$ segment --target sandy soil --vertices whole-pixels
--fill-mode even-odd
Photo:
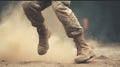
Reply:
[[[74,63],[52,63],[48,62],[36,61],[26,61],[14,63],[12,63],[1,60],[0,65],[0,67],[120,67],[120,48],[119,50],[120,46],[106,45],[107,46],[103,46],[98,49],[95,50],[96,54],[97,54],[95,58],[91,60],[87,63],[76,64]]]

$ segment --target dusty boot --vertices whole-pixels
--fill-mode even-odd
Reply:
[[[27,2],[23,4],[22,4],[24,12],[27,17],[30,21],[32,25],[33,26],[37,28],[37,30],[39,37],[38,52],[41,56],[42,55],[46,53],[49,47],[48,43],[48,39],[50,35],[47,28],[45,26],[44,21],[44,17],[42,15],[41,11],[42,11],[46,8],[51,5],[51,0],[50,1],[46,0],[44,1],[39,1]]]
[[[81,63],[86,62],[95,56],[93,52],[93,50],[85,41],[83,34],[82,34],[78,37],[74,38],[74,41],[76,45],[77,51],[77,57],[75,59],[76,64],[77,63]]]
[[[38,54],[42,55],[46,54],[49,47],[48,40],[49,39],[51,34],[49,30],[48,32],[48,29],[44,28],[46,29],[42,28],[37,28],[38,33],[39,35],[39,39],[38,50]]]

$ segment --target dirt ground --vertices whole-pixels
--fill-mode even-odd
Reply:
[[[1,60],[0,65],[0,67],[120,67],[120,48],[119,50],[120,46],[116,45],[105,45],[107,46],[103,46],[98,49],[95,50],[96,54],[97,54],[95,58],[91,60],[87,63],[76,64],[74,63],[52,63],[48,62],[36,61],[26,61],[14,63],[12,63]]]

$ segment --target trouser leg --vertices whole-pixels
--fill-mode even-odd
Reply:
[[[25,14],[32,24],[32,26],[36,27],[37,29],[38,34],[39,38],[38,51],[39,54],[42,55],[46,53],[48,48],[49,48],[48,43],[48,37],[49,33],[47,28],[44,23],[44,18],[41,13],[41,11],[48,7],[51,3],[50,1],[33,1],[35,2],[25,3],[21,6],[23,6],[23,9]]]
[[[81,34],[82,30],[82,29],[81,25],[80,25],[78,20],[72,11],[69,7],[70,3],[70,1],[55,1],[51,3],[53,4],[52,5],[55,12],[59,20],[60,20],[64,27],[66,32],[67,36],[72,38],[80,34]]]
[[[84,34],[83,36],[84,32],[83,29],[80,24],[77,18],[74,14],[72,10],[70,9],[69,4],[70,6],[70,1],[56,1],[52,2],[52,5],[55,12],[59,20],[60,20],[64,27],[67,35],[68,37],[73,38],[74,41],[76,45],[77,51],[77,58],[74,60],[77,62],[82,62],[86,60],[92,56],[91,54],[92,50],[91,48],[86,42],[84,38]],[[84,57],[81,57],[82,56]]]

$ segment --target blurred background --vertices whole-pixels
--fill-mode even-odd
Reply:
[[[120,23],[120,1],[72,1],[71,6],[73,10],[77,16],[83,26],[85,30],[85,32],[87,39],[90,38],[97,39],[98,41],[107,42],[105,43],[112,42],[120,42],[120,29],[119,31],[120,25],[119,27]],[[88,21],[85,21],[86,20]]]
[[[96,39],[101,42],[108,43],[113,43],[120,42],[120,29],[119,31],[120,25],[119,27],[120,23],[120,1],[72,1],[71,4],[71,6],[70,6],[78,18],[82,26],[84,27],[85,31],[85,35],[86,39]],[[1,12],[4,7],[5,10],[5,6],[9,3],[11,2],[11,3],[15,4],[19,3],[16,1],[0,1],[0,18],[2,13]],[[1,17],[0,19],[1,21]]]

